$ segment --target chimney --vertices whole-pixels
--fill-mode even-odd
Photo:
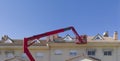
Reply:
[[[118,32],[116,30],[113,35],[113,39],[116,40],[118,40]]]
[[[104,38],[105,37],[109,37],[108,32],[109,31],[107,31],[103,33]]]
[[[59,38],[58,34],[54,34],[54,35],[47,36],[47,40],[46,38],[47,41],[52,41],[57,38]]]
[[[51,41],[50,40],[50,36],[47,36],[46,39],[47,42]]]
[[[53,36],[53,40],[54,39],[58,38],[58,34],[54,34]]]
[[[48,41],[46,42],[53,41],[53,35],[49,35],[51,36],[47,36],[46,40]]]

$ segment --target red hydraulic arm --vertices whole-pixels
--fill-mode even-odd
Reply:
[[[74,28],[74,27],[71,26],[71,27],[64,28],[52,31],[44,33],[37,35],[35,35],[31,37],[24,38],[24,46],[23,44],[24,50],[24,54],[25,52],[28,57],[30,61],[35,61],[35,60],[31,54],[28,48],[30,46],[34,43],[35,42],[33,42],[29,44],[28,45],[28,41],[36,39],[39,39],[43,37],[55,34],[63,32],[68,30],[72,30],[74,33],[78,41],[77,40],[76,44],[83,44],[87,43],[86,36],[79,36],[79,35]]]

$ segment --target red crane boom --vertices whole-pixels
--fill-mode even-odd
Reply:
[[[72,30],[73,31],[75,35],[78,40],[76,43],[77,44],[83,44],[87,43],[86,36],[79,36],[79,35],[75,29],[73,29],[75,28],[71,26],[69,27],[60,29],[48,32],[36,35],[35,35],[31,37],[24,38],[24,43],[23,41],[24,45],[23,46],[24,50],[24,54],[25,52],[28,57],[30,61],[35,61],[35,60],[31,54],[28,48],[30,46],[34,43],[36,42],[33,42],[29,44],[28,45],[28,41],[36,39],[39,39],[43,37],[55,34],[63,32],[68,30]]]

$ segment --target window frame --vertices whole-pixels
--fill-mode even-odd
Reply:
[[[112,50],[104,50],[103,53],[104,56],[112,56],[113,55]]]
[[[54,53],[54,55],[62,55],[63,51],[62,53],[62,50],[55,50]]]
[[[96,54],[96,49],[90,48],[92,49],[88,48],[90,49],[87,49],[87,55],[90,56],[95,56]]]
[[[35,58],[43,58],[44,57],[44,53],[40,52],[37,52],[35,56],[37,57]]]
[[[11,51],[5,51],[6,58],[13,58],[14,56],[14,51],[13,50]]]
[[[78,53],[77,50],[70,50],[69,55],[72,56],[77,56]]]

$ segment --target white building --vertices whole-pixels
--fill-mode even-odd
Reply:
[[[42,40],[36,41],[36,42],[33,46],[29,47],[29,49],[34,57],[36,61],[120,61],[120,41],[118,39],[118,34],[116,31],[113,36],[114,37],[110,37],[108,34],[108,32],[105,32],[104,35],[97,34],[96,36],[88,36],[87,39],[88,43],[86,44],[75,44],[74,41],[76,40],[69,35],[67,35],[63,38],[59,38],[58,35],[54,35],[54,36],[52,35],[48,37],[47,36],[47,40],[46,42],[46,40]],[[3,36],[0,42],[0,61],[19,61],[17,60],[24,61],[29,61],[29,60],[23,52],[23,46],[22,48],[23,43],[21,42],[24,40],[20,40],[8,38],[8,36],[4,36],[4,38]],[[52,40],[49,42],[47,42],[48,40]]]

